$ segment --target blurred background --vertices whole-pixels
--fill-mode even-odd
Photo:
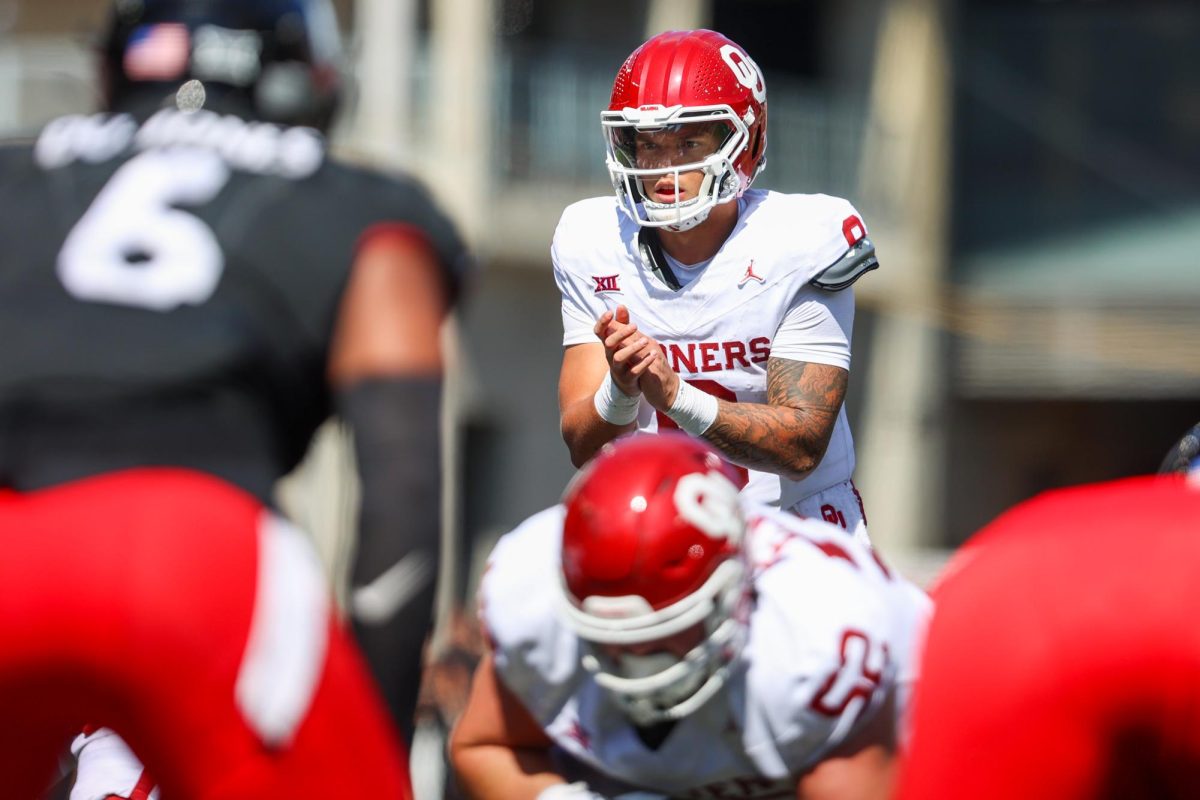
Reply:
[[[712,27],[745,46],[766,74],[770,115],[768,166],[756,186],[846,196],[864,213],[883,266],[859,282],[849,409],[859,453],[858,477],[876,546],[921,580],[933,574],[948,552],[1006,507],[1050,487],[1154,471],[1170,446],[1200,413],[1200,2],[1182,0],[338,0],[354,86],[333,141],[343,156],[419,174],[465,232],[483,264],[477,282],[445,338],[455,360],[447,404],[447,552],[437,655],[469,635],[453,623],[468,604],[481,555],[500,532],[555,501],[573,472],[559,434],[556,393],[562,328],[547,248],[561,208],[577,199],[609,192],[599,120],[618,65],[643,39],[669,28]],[[90,48],[103,18],[105,0],[0,0],[0,133],[26,135],[57,113],[91,111],[97,102]],[[282,491],[284,502],[317,533],[335,576],[343,566],[355,495],[342,435],[331,426],[310,460]]]

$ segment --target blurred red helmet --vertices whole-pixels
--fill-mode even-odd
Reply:
[[[583,660],[600,685],[614,692],[630,714],[641,724],[677,718],[693,711],[720,687],[740,646],[742,625],[734,612],[745,595],[747,571],[742,548],[744,528],[734,470],[706,445],[679,432],[622,439],[603,449],[567,489],[562,549],[562,565],[568,622],[592,651]],[[657,642],[693,628],[700,629],[699,642],[684,658],[664,654],[612,656],[623,647]]]
[[[716,31],[705,30],[663,32],[646,42],[628,57],[616,76],[608,109],[601,115],[608,149],[607,165],[621,206],[643,226],[685,230],[704,220],[714,205],[740,197],[765,165],[767,108],[765,83],[761,70],[741,47]],[[689,164],[647,165],[636,149],[637,132],[672,130],[702,124],[718,133],[718,149]],[[665,174],[703,169],[706,177],[699,198],[663,205],[646,199],[641,181]]]

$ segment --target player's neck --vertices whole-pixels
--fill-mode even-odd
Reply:
[[[687,231],[676,232],[660,230],[660,239],[663,250],[678,262],[686,265],[697,264],[713,258],[731,234],[738,221],[738,202],[730,202],[716,205],[704,222]]]

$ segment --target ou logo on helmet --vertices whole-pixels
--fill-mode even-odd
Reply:
[[[766,98],[765,82],[760,69],[751,58],[731,43],[722,47],[720,51],[722,57],[734,74],[739,83],[748,88],[759,103],[764,102]]]
[[[734,546],[740,544],[743,528],[738,499],[738,490],[728,479],[719,473],[689,473],[679,479],[674,492],[674,501],[680,516],[711,538],[728,540]]]

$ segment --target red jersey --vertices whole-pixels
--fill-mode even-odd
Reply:
[[[99,719],[117,729],[144,760],[168,797],[321,800],[337,797],[410,798],[404,748],[391,727],[364,665],[331,609],[320,564],[301,534],[246,493],[202,472],[162,468],[123,471],[25,494],[0,489],[0,533],[6,554],[0,561],[0,711],[0,766],[6,799],[25,800],[41,796],[68,741],[88,723]]]
[[[928,635],[912,717],[912,734],[900,783],[899,798],[1035,799],[1200,797],[1200,488],[1176,477],[1142,477],[1051,492],[1015,507],[984,529],[954,557],[934,591],[935,611]]]

